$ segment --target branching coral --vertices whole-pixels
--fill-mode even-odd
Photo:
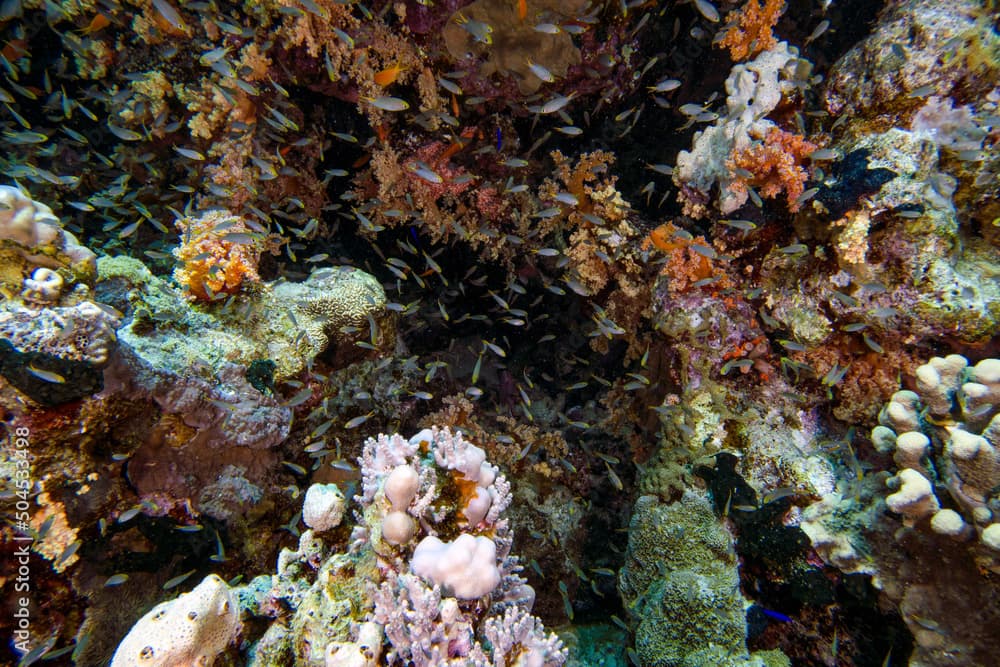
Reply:
[[[742,9],[731,12],[727,17],[730,25],[717,45],[721,47],[728,47],[733,61],[740,61],[773,47],[776,41],[772,31],[784,8],[784,0],[764,0],[763,7],[760,0],[747,0]]]
[[[703,236],[693,237],[684,233],[671,223],[666,223],[651,231],[645,243],[668,255],[668,259],[664,262],[660,274],[669,278],[668,289],[671,295],[683,294],[700,285],[711,285],[714,290],[724,289],[732,286],[732,282],[728,275],[709,259],[716,254]]]
[[[802,194],[809,174],[802,165],[804,159],[818,147],[801,136],[770,126],[765,137],[754,137],[760,140],[733,153],[727,164],[735,176],[731,189],[735,192],[746,192],[747,186],[755,187],[763,197],[774,198],[784,192],[787,198],[789,211],[796,212],[802,206],[798,199]]]

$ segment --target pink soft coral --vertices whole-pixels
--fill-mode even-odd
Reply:
[[[786,193],[789,211],[796,212],[802,206],[798,200],[804,190],[804,184],[810,175],[802,165],[804,159],[819,147],[801,136],[773,127],[764,138],[739,151],[735,151],[727,165],[737,180],[731,186],[734,191],[745,191],[748,185],[756,188],[761,196],[775,199],[782,191]]]

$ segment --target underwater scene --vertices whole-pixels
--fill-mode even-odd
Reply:
[[[0,0],[0,667],[996,667],[1000,658],[1000,7],[991,0]]]

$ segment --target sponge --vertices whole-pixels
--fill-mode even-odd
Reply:
[[[240,629],[239,612],[236,596],[218,575],[209,575],[197,587],[173,600],[158,604],[137,622],[119,645],[112,659],[111,667],[211,667],[215,659],[236,637]]]
[[[465,600],[477,599],[493,591],[500,584],[500,573],[497,567],[496,544],[486,536],[474,536],[464,533],[450,543],[445,543],[433,536],[425,537],[415,548],[411,562],[411,571],[434,584],[440,585],[444,594]]]

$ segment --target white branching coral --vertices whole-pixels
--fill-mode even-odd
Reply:
[[[556,635],[546,635],[541,621],[530,615],[535,593],[518,574],[521,565],[511,554],[512,532],[503,514],[511,500],[511,486],[497,468],[487,461],[484,449],[468,441],[461,432],[431,427],[407,439],[394,435],[367,440],[361,457],[362,493],[358,498],[363,507],[369,544],[379,555],[385,577],[376,589],[373,619],[382,626],[389,643],[388,661],[404,660],[418,667],[436,665],[484,667],[528,666],[555,667],[564,663],[567,655]],[[483,628],[481,637],[475,634],[475,627]]]

